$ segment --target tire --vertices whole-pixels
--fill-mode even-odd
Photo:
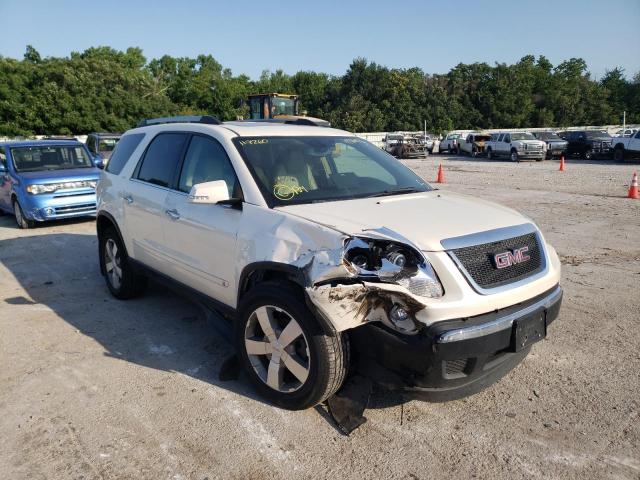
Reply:
[[[514,149],[512,149],[510,155],[510,160],[513,162],[518,162],[520,161],[519,156],[516,150]]]
[[[476,148],[475,147],[472,149],[471,156],[472,158],[476,158],[478,156],[478,152]]]
[[[119,299],[124,300],[136,297],[142,294],[147,286],[147,277],[137,272],[131,265],[126,250],[120,237],[114,228],[110,227],[100,236],[99,243],[99,252],[101,268],[104,273],[105,281],[109,290],[113,296]]]
[[[625,155],[624,148],[619,147],[614,150],[614,154],[613,157],[616,162],[623,162],[625,158]]]
[[[487,150],[487,159],[491,160],[492,158],[493,160],[493,155],[492,150],[493,149],[489,148]]]
[[[332,396],[342,385],[349,367],[349,351],[347,339],[339,332],[326,332],[306,305],[302,296],[293,285],[271,282],[266,282],[251,289],[242,300],[235,330],[236,349],[241,363],[256,391],[273,403],[283,408],[294,410],[310,408]],[[284,335],[288,335],[287,345],[283,347],[279,343]],[[272,361],[276,353],[280,361]]]
[[[586,151],[582,154],[582,158],[586,160],[590,160],[593,159],[593,154],[592,150],[588,149],[590,150],[584,150]]]
[[[35,221],[29,219],[25,217],[22,209],[17,199],[14,199],[13,202],[14,215],[18,226],[21,229],[32,229],[35,225]]]

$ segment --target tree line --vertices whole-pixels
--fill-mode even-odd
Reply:
[[[452,129],[504,128],[620,124],[623,110],[627,111],[627,123],[640,123],[640,72],[628,80],[622,68],[612,68],[599,80],[591,79],[586,62],[579,58],[572,58],[554,66],[546,57],[527,55],[515,64],[460,63],[445,74],[429,74],[418,68],[401,69],[382,66],[362,58],[355,59],[342,77],[304,70],[290,75],[280,70],[263,72],[259,79],[253,80],[245,75],[235,75],[209,55],[200,55],[195,58],[165,56],[147,61],[140,48],[130,48],[123,52],[107,47],[90,48],[63,58],[43,57],[33,47],[27,46],[23,59],[19,60],[0,56],[0,135],[11,136],[84,134],[94,131],[124,131],[146,118],[183,114],[211,114],[225,121],[248,115],[247,106],[240,103],[251,93],[279,92],[300,94],[302,108],[310,115],[327,119],[336,127],[358,132],[375,131],[421,130],[426,120],[428,130],[439,133]]]

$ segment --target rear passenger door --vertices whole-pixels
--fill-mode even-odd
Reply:
[[[137,260],[163,273],[168,272],[168,265],[163,224],[167,215],[165,205],[167,195],[176,184],[177,171],[189,134],[181,132],[168,132],[159,134],[152,139],[132,175],[128,191],[123,192],[125,221],[127,230],[134,250],[129,253]]]
[[[241,199],[242,195],[236,174],[224,148],[214,137],[202,134],[192,134],[180,170],[176,187],[169,192],[166,198],[165,210],[169,213],[163,220],[167,256],[169,260],[170,276],[198,291],[227,305],[231,305],[235,302],[236,268],[236,238],[239,224],[242,217],[242,209],[228,205],[190,203],[188,195],[193,185],[218,180],[224,180],[229,190],[229,197]]]

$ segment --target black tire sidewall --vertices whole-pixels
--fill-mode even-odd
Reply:
[[[146,278],[137,274],[130,265],[126,249],[120,237],[114,228],[110,227],[100,236],[99,247],[99,258],[101,269],[104,273],[105,281],[109,290],[114,297],[123,300],[135,297],[141,293],[146,285]],[[105,268],[105,258],[104,258],[106,242],[110,239],[114,239],[120,253],[120,265],[122,272],[120,288],[116,288],[112,285]]]
[[[20,229],[30,229],[33,225],[32,221],[31,221],[24,216],[24,210],[22,209],[18,200],[14,199],[13,201],[14,215],[17,224]],[[17,216],[14,214],[19,210],[22,221],[23,222],[19,222]]]
[[[325,356],[322,339],[323,335],[340,335],[333,332],[325,332],[298,294],[286,286],[273,283],[267,283],[254,287],[242,300],[235,325],[235,346],[240,362],[254,387],[259,393],[273,403],[286,409],[297,410],[311,407],[324,400],[323,395],[325,387],[322,383],[328,364],[328,360]],[[296,320],[301,327],[308,343],[310,356],[310,366],[309,375],[304,385],[293,393],[281,393],[267,386],[258,376],[250,363],[244,343],[245,326],[252,312],[263,305],[271,305],[283,309]]]

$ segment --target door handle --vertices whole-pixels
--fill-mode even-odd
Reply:
[[[132,196],[128,194],[123,194],[122,197],[125,201],[129,204],[133,203],[134,200]]]
[[[173,221],[180,219],[180,215],[178,211],[175,209],[165,210],[166,215],[168,215]]]

